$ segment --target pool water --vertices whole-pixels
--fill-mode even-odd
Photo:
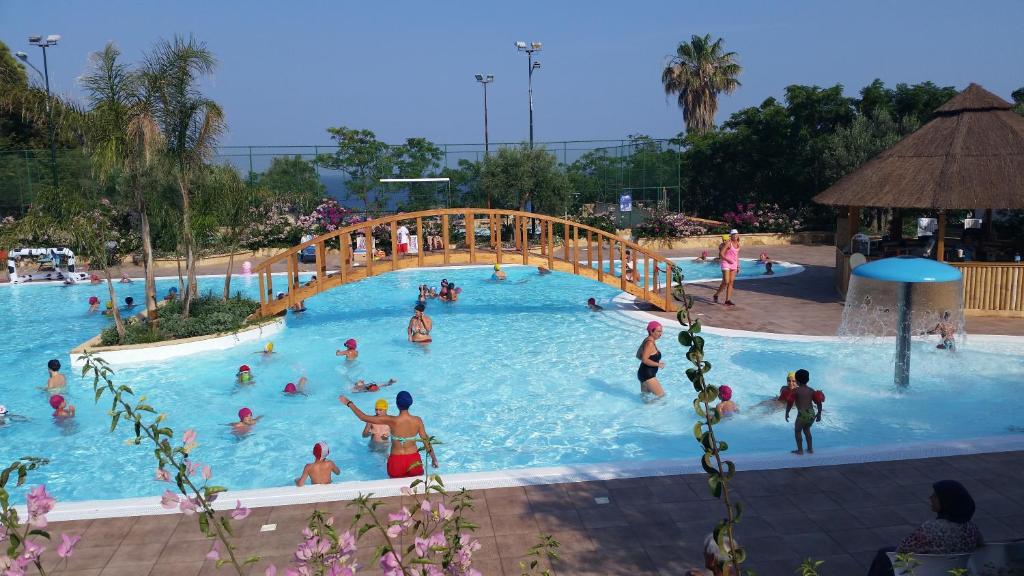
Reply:
[[[722,272],[719,263],[709,261],[703,263],[697,262],[691,257],[669,259],[674,265],[681,268],[686,282],[692,282],[714,280],[720,280]],[[765,276],[765,265],[759,263],[753,259],[741,259],[742,263],[737,278],[755,278]],[[773,268],[774,275],[781,276],[797,273],[803,269],[799,266],[787,263],[774,263]],[[609,273],[612,269],[615,275],[621,275],[621,260],[616,260],[611,263],[604,261],[601,266],[604,272]],[[645,263],[643,259],[638,256],[636,264],[638,275],[638,284],[642,287],[644,279]],[[664,266],[659,265],[659,285],[664,285]],[[598,266],[597,261],[591,261],[591,268],[596,270]]]
[[[169,361],[118,369],[114,379],[147,396],[178,433],[194,427],[200,442],[193,459],[212,464],[216,483],[240,489],[290,485],[310,457],[313,443],[326,439],[345,480],[384,478],[384,455],[370,451],[361,435],[363,424],[336,400],[358,377],[379,382],[394,377],[399,383],[381,393],[350,395],[366,412],[377,398],[389,399],[404,388],[416,398],[411,411],[425,419],[427,431],[444,441],[437,449],[442,474],[543,466],[699,457],[692,435],[692,388],[685,377],[683,351],[670,324],[660,344],[668,366],[659,374],[669,394],[662,400],[645,404],[639,393],[634,354],[644,335],[643,322],[611,309],[593,314],[583,304],[589,296],[606,305],[620,292],[597,282],[557,272],[541,277],[534,268],[507,266],[508,282],[490,282],[487,268],[409,270],[381,275],[310,298],[306,314],[288,316],[286,329],[274,337],[275,354],[264,359],[255,343]],[[903,394],[892,389],[892,346],[731,338],[707,334],[706,345],[713,383],[731,385],[742,411],[719,428],[735,453],[788,454],[793,431],[777,408],[754,406],[776,394],[788,371],[805,367],[827,395],[823,422],[814,428],[818,450],[1017,434],[1024,397],[1007,389],[1024,381],[1024,355],[967,345],[955,356],[934,349],[934,342],[915,343],[911,388]],[[105,299],[105,287],[30,285],[0,287],[7,332],[0,346],[7,374],[0,381],[0,403],[28,419],[0,426],[0,463],[28,454],[49,457],[51,464],[32,474],[29,484],[43,483],[63,500],[101,499],[160,494],[165,485],[153,481],[154,465],[151,448],[124,446],[129,429],[110,434],[107,399],[95,405],[90,382],[69,373],[69,398],[79,411],[76,419],[55,422],[44,391],[47,359],[58,358],[66,366],[69,348],[98,332],[109,320],[86,312],[91,294]],[[445,277],[464,289],[457,303],[428,302],[427,313],[434,319],[433,343],[425,347],[406,342],[405,331],[419,283],[438,284]],[[244,405],[263,418],[248,437],[235,437],[227,425]],[[360,357],[348,364],[333,353],[348,337],[359,340]],[[286,397],[281,390],[304,374],[309,378],[308,396]],[[233,380],[240,364],[251,365],[256,383],[240,388]],[[253,295],[255,278],[236,278],[233,286]],[[142,302],[142,282],[117,289]],[[219,290],[221,278],[203,278],[201,288]],[[177,281],[159,281],[160,294]]]

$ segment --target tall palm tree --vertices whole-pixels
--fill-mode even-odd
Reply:
[[[89,139],[92,159],[101,179],[116,181],[119,177],[124,179],[130,191],[140,222],[140,233],[144,260],[146,315],[153,321],[156,317],[156,295],[152,240],[144,181],[145,172],[149,169],[162,143],[151,100],[142,88],[142,76],[119,60],[120,50],[112,43],[108,43],[103,50],[90,55],[88,68],[81,81],[91,107],[89,118]]]
[[[668,62],[662,73],[662,81],[666,95],[678,94],[678,104],[682,109],[685,126],[688,133],[704,134],[714,128],[714,118],[718,108],[717,96],[721,93],[731,94],[741,84],[737,78],[743,69],[736,61],[737,53],[724,51],[722,38],[712,41],[709,34],[704,36],[693,35],[689,42],[680,43],[674,56]]]
[[[155,115],[164,135],[167,153],[174,166],[174,171],[181,197],[182,219],[182,244],[185,254],[187,279],[184,294],[182,316],[187,318],[197,290],[195,262],[195,245],[192,227],[190,195],[194,175],[214,153],[217,140],[226,128],[223,111],[217,103],[205,97],[198,88],[199,78],[213,73],[218,62],[205,44],[191,37],[176,36],[172,41],[161,41],[146,58],[144,76],[147,93],[153,98]]]

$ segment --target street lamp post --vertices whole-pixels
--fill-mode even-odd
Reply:
[[[484,101],[484,125],[485,147],[485,157],[489,155],[489,145],[488,122],[487,86],[488,84],[494,81],[494,76],[490,74],[476,74],[475,79],[483,85]]]
[[[487,85],[494,81],[494,76],[490,74],[475,74],[475,79],[483,85],[484,101],[484,126],[485,148],[485,160],[489,155],[489,143],[488,120],[487,89]],[[490,208],[492,207],[490,190],[487,191],[487,207]]]
[[[543,45],[539,42],[530,42],[529,44],[523,41],[517,41],[515,45],[518,51],[527,53],[528,57],[528,83],[529,105],[529,144],[531,151],[534,146],[533,113],[532,80],[533,71],[541,67],[540,61],[534,62],[532,59],[532,54],[541,50]]]
[[[30,44],[40,47],[43,51],[44,65],[44,79],[47,95],[47,107],[51,155],[51,164],[54,190],[58,187],[58,177],[56,157],[55,127],[53,119],[53,110],[48,74],[47,48],[56,45],[62,36],[54,34],[47,36],[45,39],[41,36],[30,36],[28,40]],[[21,59],[27,62],[27,57]]]

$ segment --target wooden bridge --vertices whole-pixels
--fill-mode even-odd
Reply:
[[[479,208],[459,208],[403,213],[357,223],[311,239],[259,263],[254,270],[259,279],[261,316],[265,317],[280,313],[307,298],[336,287],[386,272],[409,268],[505,263],[540,266],[589,278],[617,287],[663,311],[673,311],[675,307],[671,292],[672,263],[651,250],[601,230],[563,219],[525,212]],[[304,284],[299,281],[299,254],[310,245],[316,248],[316,281]],[[398,254],[397,230],[404,224],[419,241],[416,254]],[[390,232],[390,254],[381,258],[373,258],[373,229],[382,235],[381,226]],[[621,274],[621,264],[616,270],[615,261],[632,263],[633,274]],[[364,236],[366,251],[355,251],[357,236]],[[275,265],[279,271],[283,266],[286,277],[273,282]],[[509,241],[501,243],[502,231]]]

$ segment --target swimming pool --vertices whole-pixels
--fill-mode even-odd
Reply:
[[[639,398],[634,353],[644,333],[642,320],[612,309],[592,314],[583,304],[591,295],[605,305],[620,293],[612,287],[563,273],[538,276],[534,268],[507,266],[509,282],[492,283],[486,268],[406,270],[374,277],[309,299],[307,314],[288,317],[286,331],[274,337],[276,354],[264,360],[253,345],[118,370],[115,379],[146,395],[178,432],[194,427],[201,443],[193,458],[213,465],[216,483],[239,489],[289,485],[308,461],[313,443],[326,439],[345,480],[383,478],[384,455],[371,452],[360,435],[363,425],[335,400],[357,378],[400,381],[385,394],[351,395],[368,412],[375,400],[406,388],[414,395],[413,412],[424,417],[428,431],[445,442],[437,448],[442,473],[698,457],[692,437],[692,390],[684,375],[683,355],[670,324],[660,344],[668,365],[661,375],[668,391],[666,399],[647,405]],[[819,341],[800,342],[705,335],[714,383],[731,385],[743,412],[720,427],[733,453],[787,456],[793,430],[777,409],[753,407],[778,392],[787,371],[804,367],[828,396],[823,422],[815,428],[818,451],[916,442],[1017,434],[1024,398],[1008,389],[1024,380],[1024,355],[1011,348],[996,351],[968,341],[958,356],[942,353],[926,342],[915,343],[911,389],[899,394],[892,387],[891,346]],[[0,427],[0,463],[28,454],[49,457],[51,464],[33,473],[30,483],[43,483],[62,501],[158,495],[165,486],[154,482],[151,449],[122,445],[127,433],[108,434],[107,403],[93,404],[91,383],[69,375],[69,397],[79,410],[74,421],[55,423],[43,392],[48,358],[67,359],[68,349],[97,332],[108,320],[85,313],[89,295],[104,297],[104,287],[28,285],[0,287],[0,306],[6,313],[7,337],[0,344],[7,371],[0,383],[0,403],[29,420]],[[444,277],[464,288],[459,303],[431,302],[426,312],[434,318],[434,343],[425,348],[406,343],[405,328],[419,283],[437,284]],[[244,405],[264,417],[250,436],[238,439],[226,427]],[[360,358],[349,365],[333,354],[349,337],[359,340]],[[310,380],[307,397],[285,397],[281,388],[304,373]],[[242,363],[252,366],[256,385],[238,389],[232,379]],[[137,282],[118,293],[142,301],[142,283]],[[235,278],[235,287],[254,294],[255,279]],[[223,280],[204,277],[201,287],[217,290]],[[176,282],[159,281],[160,293]]]

